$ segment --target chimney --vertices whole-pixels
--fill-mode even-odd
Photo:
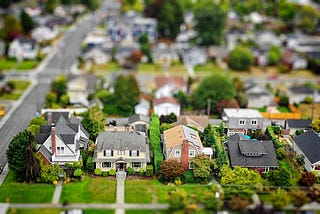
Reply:
[[[52,112],[48,112],[47,117],[48,125],[52,125],[52,121],[53,123],[52,118]]]
[[[181,160],[182,167],[184,170],[188,170],[189,168],[189,144],[187,140],[184,140],[182,145]]]
[[[51,145],[52,151],[52,156],[54,156],[56,152],[56,134],[55,127],[52,127],[51,130],[51,139],[52,147]]]

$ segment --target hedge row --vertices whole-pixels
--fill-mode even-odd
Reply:
[[[156,173],[157,175],[161,164],[163,160],[163,156],[161,147],[160,132],[160,122],[159,118],[155,115],[153,115],[151,120],[150,127],[150,142],[151,148],[153,152],[155,174]]]
[[[268,126],[266,130],[268,135],[270,136],[274,144],[275,148],[275,149],[282,148],[284,146],[280,141],[278,137],[276,136],[275,131],[275,129],[278,129],[280,127]],[[279,130],[276,130],[276,132],[277,131]]]

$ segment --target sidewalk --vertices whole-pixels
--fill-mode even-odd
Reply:
[[[116,202],[117,207],[115,213],[116,214],[125,214],[124,203],[125,205],[125,191],[124,186],[125,186],[124,182],[126,177],[126,172],[122,171],[118,171],[116,175],[117,183]]]
[[[52,200],[52,204],[58,204],[59,202],[60,197],[62,189],[63,180],[61,179],[60,179],[57,185],[56,185],[54,194]]]

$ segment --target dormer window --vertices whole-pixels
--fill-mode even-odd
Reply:
[[[139,157],[139,150],[130,150],[129,155],[130,156],[135,157]]]
[[[113,156],[113,150],[104,150],[104,155],[105,157],[109,157]]]
[[[257,125],[257,120],[251,120],[251,125]]]

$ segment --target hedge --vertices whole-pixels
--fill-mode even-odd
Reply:
[[[163,160],[163,156],[162,152],[160,136],[160,122],[159,118],[155,115],[153,115],[151,120],[150,127],[150,142],[151,148],[153,152],[154,163],[155,173],[158,174],[160,166]]]

